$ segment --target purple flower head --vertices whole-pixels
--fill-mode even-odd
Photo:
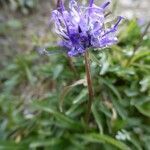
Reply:
[[[119,23],[124,18],[120,16],[116,24],[112,25],[111,28],[106,28],[105,21],[105,11],[106,7],[111,3],[109,2],[104,3],[100,6],[98,6],[94,4],[94,0],[89,0],[89,4],[88,6],[84,6],[78,5],[76,1],[74,0],[70,0],[69,4],[69,8],[70,9],[66,10],[63,4],[62,0],[58,0],[57,6],[57,10],[52,11],[52,19],[53,19],[55,23],[56,33],[61,36],[62,40],[62,46],[66,48],[67,52],[70,57],[75,56],[77,56],[83,54],[89,48],[103,48],[111,45],[116,43],[117,41],[116,33]]]

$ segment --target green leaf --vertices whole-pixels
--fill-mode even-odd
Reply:
[[[126,119],[126,113],[123,108],[121,104],[122,103],[122,99],[120,94],[118,90],[119,89],[115,89],[117,88],[111,84],[113,83],[109,83],[111,82],[104,80],[106,79],[100,78],[100,81],[106,85],[117,98],[116,100],[112,94],[110,95],[114,106],[118,112],[120,116],[124,119]]]
[[[109,88],[114,94],[118,99],[120,101],[121,101],[121,97],[119,92],[116,88],[116,87],[112,85],[113,84],[108,81],[105,80],[107,79],[101,78],[100,77],[100,81],[106,85],[108,88],[109,86]]]
[[[36,103],[31,104],[36,108],[36,109],[47,112],[51,114],[53,115],[51,116],[54,116],[60,124],[60,127],[64,127],[70,129],[79,131],[83,130],[83,125],[75,121],[67,116],[66,116],[63,114],[49,107],[36,102]]]
[[[131,63],[132,63],[136,62],[144,57],[150,56],[150,51],[149,50],[145,51],[141,51],[143,50],[139,51],[140,52],[136,53],[132,59]]]
[[[94,54],[90,53],[89,54],[90,59],[96,63],[98,63],[96,64],[100,66],[101,65],[99,60],[96,58]]]
[[[30,145],[28,146],[31,148],[45,147],[54,146],[55,145],[59,145],[61,143],[61,139],[55,138],[51,138],[53,139],[46,140],[32,141]]]
[[[93,115],[95,119],[99,129],[100,133],[103,134],[103,128],[101,119],[96,107],[97,104],[95,103],[93,103],[92,108],[91,107]]]
[[[69,108],[70,109],[65,112],[66,115],[72,115],[70,114],[74,115],[73,114],[75,115],[75,110],[81,107],[79,106],[84,102],[86,101],[85,96],[86,96],[88,92],[87,89],[83,89],[80,93],[73,101],[72,106]]]
[[[136,107],[140,113],[148,117],[150,117],[150,102],[146,102],[148,103],[145,103],[139,106],[136,106]]]
[[[36,80],[32,74],[30,69],[29,69],[27,65],[25,68],[27,78],[32,86],[33,84],[34,86],[34,81]]]
[[[26,144],[22,144],[18,143],[18,144],[12,141],[0,141],[0,150],[24,150],[28,149]]]
[[[13,20],[9,20],[7,23],[7,26],[13,29],[18,29],[22,28],[22,24],[21,21],[15,19],[11,19]]]
[[[62,113],[63,111],[63,105],[65,96],[69,93],[70,89],[71,90],[78,85],[81,85],[86,83],[86,80],[85,79],[81,79],[81,80],[76,81],[71,85],[64,87],[60,95],[60,99],[59,108]]]
[[[63,69],[63,65],[57,65],[53,71],[53,79],[56,80],[59,76],[61,72],[62,74]]]
[[[87,142],[94,143],[105,143],[110,144],[121,150],[131,150],[128,146],[120,141],[117,140],[107,135],[102,134],[90,133],[91,134],[79,135],[80,139],[81,138],[87,141]]]
[[[137,150],[142,150],[142,148],[140,144],[140,141],[136,141],[138,140],[136,138],[132,136],[129,141],[135,146]]]

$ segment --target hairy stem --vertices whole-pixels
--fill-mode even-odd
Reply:
[[[91,108],[92,103],[94,95],[92,84],[91,76],[90,69],[89,54],[87,50],[84,57],[85,59],[85,65],[86,75],[87,81],[88,91],[89,97],[87,105],[87,109],[85,119],[86,122],[88,122],[90,118]]]

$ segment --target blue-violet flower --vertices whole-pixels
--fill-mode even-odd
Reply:
[[[105,11],[106,7],[111,3],[109,2],[104,3],[100,6],[98,6],[94,4],[94,0],[89,0],[89,5],[87,6],[81,6],[77,4],[76,0],[70,0],[69,4],[69,8],[70,9],[66,10],[62,1],[63,0],[58,0],[57,6],[57,10],[52,11],[52,19],[53,19],[55,23],[56,33],[61,36],[62,40],[61,45],[66,49],[69,56],[71,57],[80,55],[86,53],[84,52],[88,50],[88,48],[104,48],[111,45],[116,43],[117,41],[116,32],[119,24],[123,17],[119,16],[119,17],[116,23],[110,27],[106,27],[106,23]]]

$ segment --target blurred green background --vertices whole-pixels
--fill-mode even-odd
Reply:
[[[47,47],[51,50],[57,50],[56,43],[59,40],[54,30],[52,25],[49,25],[51,12],[55,7],[55,1],[43,0],[0,0],[0,95],[0,150],[72,150],[133,150],[150,150],[150,38],[148,26],[148,20],[149,2],[145,0],[137,8],[137,3],[142,1],[129,0],[125,3],[118,1],[113,1],[111,8],[113,14],[117,15],[117,12],[124,14],[127,18],[120,27],[119,40],[118,44],[102,51],[96,51],[90,52],[91,66],[94,91],[95,95],[89,124],[84,123],[84,119],[88,95],[87,87],[85,77],[85,73],[83,57],[79,57],[70,59],[64,54],[59,54],[48,56],[39,55],[36,51],[37,48]]]

